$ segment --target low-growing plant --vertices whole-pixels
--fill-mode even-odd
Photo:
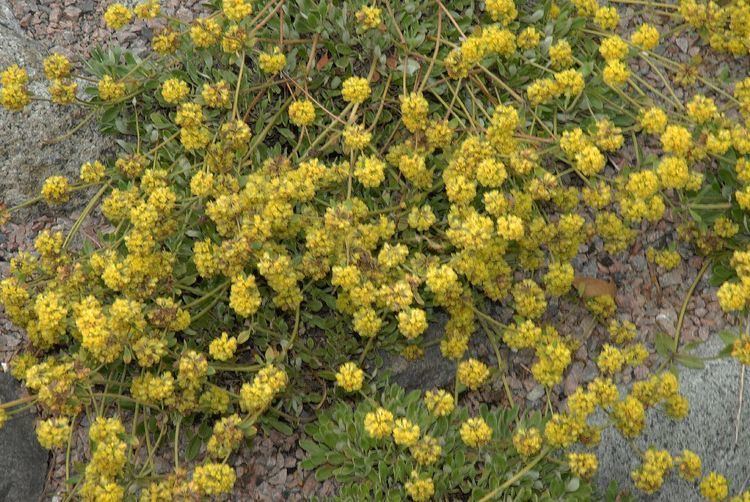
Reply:
[[[310,429],[307,465],[342,482],[342,497],[443,497],[590,498],[598,460],[592,452],[603,428],[613,426],[628,439],[642,435],[648,412],[660,408],[673,419],[685,418],[689,408],[673,372],[658,372],[624,390],[615,383],[622,370],[643,364],[650,352],[631,322],[616,319],[613,293],[588,287],[572,266],[581,246],[601,238],[608,253],[625,251],[642,229],[661,220],[667,210],[694,215],[711,162],[748,154],[746,126],[720,114],[714,99],[698,94],[685,105],[631,71],[629,61],[644,61],[657,71],[684,69],[655,52],[660,36],[658,27],[645,23],[622,39],[617,9],[590,0],[517,6],[510,0],[473,1],[348,2],[226,0],[212,3],[213,12],[190,23],[167,18],[152,39],[152,52],[142,58],[115,48],[95,52],[80,76],[67,58],[55,53],[44,62],[52,102],[91,107],[89,118],[120,138],[117,159],[93,159],[81,167],[79,183],[58,175],[45,180],[40,197],[2,214],[7,216],[33,202],[66,203],[77,190],[92,196],[68,233],[44,231],[35,239],[35,253],[20,252],[0,288],[0,298],[10,319],[26,331],[30,343],[11,363],[13,374],[26,383],[31,396],[0,407],[0,420],[36,405],[44,416],[36,431],[44,447],[72,449],[73,428],[89,423],[90,454],[86,465],[66,465],[67,496],[93,500],[166,500],[227,495],[236,481],[228,458],[262,426],[289,432],[304,408],[325,404],[330,379],[346,391],[361,390],[365,376],[360,367],[374,348],[399,350],[409,359],[423,356],[425,328],[440,310],[449,314],[440,346],[443,355],[458,362],[454,391],[434,390],[425,405],[457,408],[435,420],[413,394],[389,386],[378,403],[368,393],[353,413],[346,403],[333,404]],[[518,409],[485,408],[472,417],[458,396],[482,387],[493,372],[513,402],[500,347],[534,353],[530,374],[548,391],[548,416],[521,420]],[[580,333],[559,332],[546,312],[552,297],[583,302],[609,334],[599,353],[591,355],[601,375],[571,393],[564,408],[553,411],[550,398],[583,341]],[[650,447],[632,478],[639,489],[652,494],[673,469],[690,482],[701,477],[700,459],[688,450],[676,456]],[[31,100],[26,70],[14,65],[2,72],[0,101],[8,110],[21,111]],[[146,0],[134,8],[112,3],[104,17],[109,28],[160,17],[158,0]],[[80,225],[98,209],[112,226],[94,243],[72,246]],[[473,335],[485,337],[497,356],[497,371],[466,354]],[[727,480],[714,472],[704,478],[699,490],[710,501],[727,497]],[[747,109],[746,83],[738,83],[733,96],[699,74],[694,78]],[[649,251],[650,261],[672,268],[680,258],[669,248]],[[513,308],[513,318],[490,316],[492,302]],[[663,156],[644,155],[643,146],[658,136]],[[157,470],[154,457],[171,457],[172,471]]]
[[[449,498],[491,499],[495,494],[502,493],[505,498],[515,500],[591,500],[593,493],[591,485],[566,469],[563,461],[547,457],[541,450],[541,434],[544,424],[543,416],[537,411],[521,417],[518,408],[490,409],[483,405],[475,416],[470,417],[467,408],[453,406],[450,393],[442,397],[452,404],[440,406],[434,402],[437,391],[428,391],[424,399],[420,391],[405,392],[401,387],[388,385],[382,390],[376,403],[371,397],[362,401],[353,409],[347,402],[340,402],[327,410],[305,429],[310,438],[300,443],[309,455],[302,467],[316,470],[317,479],[335,478],[341,485],[339,496],[342,500],[359,500],[374,497],[379,500],[399,500],[403,498],[404,486],[414,500],[426,499],[435,492]],[[394,413],[392,438],[372,438],[367,431],[368,416],[382,408]],[[439,450],[434,458],[423,458],[415,467],[411,452],[426,448],[426,438],[440,439]],[[522,435],[539,440],[521,453],[517,452],[514,443],[523,444]]]

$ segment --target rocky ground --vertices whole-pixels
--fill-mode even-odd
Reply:
[[[679,248],[684,260],[676,269],[667,272],[647,263],[644,253],[649,246],[660,248],[677,239],[673,221],[668,219],[647,229],[628,251],[614,257],[604,253],[600,241],[580,251],[575,268],[582,275],[612,281],[617,285],[616,301],[620,317],[635,322],[642,340],[653,349],[655,334],[663,332],[673,336],[680,311],[703,263],[689,248]],[[652,415],[648,440],[673,451],[684,447],[689,437],[705,438],[693,447],[705,456],[706,466],[725,470],[738,484],[747,483],[748,469],[725,459],[747,458],[750,440],[746,439],[750,416],[740,415],[740,441],[735,445],[734,436],[740,389],[739,368],[733,361],[713,361],[703,373],[682,369],[683,386],[693,402],[694,412],[685,424],[672,428],[671,423]],[[113,36],[104,27],[100,17],[107,3],[89,0],[0,0],[0,20],[15,25],[7,29],[37,41],[41,51],[52,50],[65,52],[83,60],[96,45],[111,42],[142,49],[152,30],[140,23]],[[333,483],[318,483],[311,473],[298,468],[303,452],[299,446],[299,433],[289,437],[273,432],[261,435],[233,459],[239,475],[234,498],[245,500],[308,499],[315,495],[325,498],[335,491]],[[605,338],[604,331],[577,302],[561,301],[550,309],[560,331],[582,338],[570,372],[558,392],[552,394],[552,405],[558,407],[579,383],[590,381],[597,372],[589,354],[596,354]],[[706,275],[700,280],[687,301],[680,343],[709,341],[718,331],[736,323],[722,314]],[[74,203],[63,217],[31,212],[15,219],[0,232],[0,277],[6,273],[10,258],[17,251],[30,248],[35,235],[44,228],[69,228],[77,215]],[[547,403],[543,388],[534,382],[529,372],[531,356],[503,354],[512,360],[509,383],[518,404],[539,409]],[[600,454],[602,485],[614,478],[627,488],[634,460],[625,453],[627,444],[614,434],[605,434]],[[697,38],[675,32],[663,46],[664,55],[675,61],[686,62],[701,52]],[[7,363],[24,339],[0,313],[0,362]],[[432,382],[453,374],[452,365],[430,357],[426,361],[402,374],[406,382],[418,371]],[[161,3],[167,12],[181,19],[190,20],[200,8],[200,0],[166,0]],[[64,479],[64,456],[52,456],[50,477],[44,493],[49,497],[56,493]],[[709,63],[713,72],[725,67],[730,75],[744,76],[742,62],[713,57]],[[643,377],[658,360],[653,355],[646,365],[623,375],[622,385]],[[691,499],[682,485],[673,484],[664,489],[662,500]],[[645,64],[636,69],[658,90],[665,91],[662,81]],[[623,9],[623,22],[630,25],[640,18],[650,19],[648,12]],[[504,394],[498,385],[484,391],[483,401],[505,402]],[[473,346],[479,356],[491,360],[495,355],[479,340]],[[701,347],[698,354],[709,357],[721,348],[716,341]],[[91,219],[81,233],[96,238],[97,218]],[[106,151],[106,144],[87,153],[93,158]],[[89,145],[95,134],[77,139],[79,145]],[[12,166],[10,161],[0,159],[0,172]],[[704,429],[718,423],[716,438]],[[43,164],[50,168],[58,163],[47,158]],[[0,53],[0,61],[4,66],[9,53]],[[14,18],[3,20],[3,7]],[[73,459],[83,457],[84,451],[73,452]],[[29,183],[28,196],[39,184]],[[396,372],[405,365],[393,361]],[[507,314],[498,308],[493,314],[500,316]],[[42,179],[44,174],[37,170],[33,176]],[[0,125],[7,117],[0,110]],[[683,98],[681,89],[675,89],[679,99]]]

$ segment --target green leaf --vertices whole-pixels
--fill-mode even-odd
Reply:
[[[668,358],[672,355],[674,342],[673,338],[666,334],[662,332],[656,334],[655,339],[655,347],[658,354],[664,358]]]
[[[696,356],[687,354],[678,354],[675,359],[679,363],[684,366],[691,369],[704,369],[705,365],[704,361],[700,358]]]

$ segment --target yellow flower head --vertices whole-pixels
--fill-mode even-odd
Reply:
[[[304,99],[295,101],[289,105],[288,112],[290,120],[292,123],[298,126],[306,126],[311,124],[315,118],[315,108],[312,102],[306,99]]]
[[[468,446],[476,448],[487,444],[491,439],[493,431],[482,417],[469,418],[469,419],[462,423],[459,433],[463,442]]]
[[[361,389],[364,381],[364,372],[354,362],[347,362],[340,366],[336,375],[336,381],[339,386],[347,392],[355,392]]]
[[[367,30],[377,28],[382,24],[381,15],[381,9],[373,6],[363,5],[357,12],[355,16],[363,30]]]
[[[420,434],[420,427],[405,418],[398,418],[395,422],[392,434],[393,434],[394,441],[398,446],[411,447],[418,441]]]
[[[387,437],[392,433],[394,426],[394,418],[391,412],[384,408],[380,407],[375,410],[375,411],[367,413],[364,420],[364,427],[369,436],[373,438],[380,439]]]
[[[458,380],[467,387],[472,390],[478,389],[489,377],[489,368],[482,362],[472,358],[471,358],[459,363],[457,371]]]
[[[117,30],[128,24],[133,19],[133,12],[121,3],[114,3],[107,8],[104,14],[104,20],[108,28],[115,30]]]
[[[431,390],[426,392],[424,397],[425,405],[432,414],[439,417],[447,415],[453,411],[455,406],[453,396],[442,388],[437,390]]]
[[[364,102],[371,95],[371,89],[369,83],[366,78],[358,77],[350,77],[344,81],[342,87],[342,96],[345,101],[357,104]]]

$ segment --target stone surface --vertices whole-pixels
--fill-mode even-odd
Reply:
[[[695,452],[702,458],[704,473],[714,470],[725,475],[730,482],[730,495],[750,487],[750,399],[750,374],[745,375],[743,406],[738,440],[735,446],[735,430],[739,399],[740,366],[734,359],[724,358],[707,362],[705,369],[701,371],[682,369],[680,375],[681,390],[690,402],[690,414],[685,420],[678,422],[670,420],[661,412],[650,411],[645,435],[634,443],[640,450],[650,446],[660,449],[666,449],[674,455],[687,448]],[[620,489],[628,489],[633,493],[635,489],[629,475],[639,464],[629,444],[611,427],[602,433],[602,440],[598,450],[599,462],[598,484],[604,488],[612,480],[617,480]],[[696,487],[673,474],[668,479],[660,491],[648,498],[638,491],[638,500],[668,501],[684,501],[701,500]],[[723,347],[721,340],[715,336],[695,351],[696,356],[708,357],[717,354]]]
[[[26,413],[19,416],[11,417],[0,431],[0,502],[25,502],[39,500],[44,488],[46,477],[48,453],[37,443],[33,415]],[[8,402],[18,398],[20,387],[9,374],[0,372],[0,402]]]
[[[0,203],[13,206],[37,194],[45,178],[53,174],[63,174],[75,182],[81,163],[102,158],[111,143],[97,132],[93,121],[62,141],[54,144],[52,140],[68,133],[80,123],[87,112],[80,106],[63,107],[44,101],[35,101],[23,111],[14,113],[0,109]],[[22,36],[19,25],[11,13],[7,0],[0,0],[0,69],[16,63],[28,69],[30,78],[30,88],[34,95],[46,97],[46,81],[42,69],[43,54],[36,43]]]
[[[387,352],[381,352],[384,362],[384,367],[391,376],[391,381],[409,390],[417,389],[428,390],[433,388],[451,386],[455,376],[455,362],[444,358],[440,351],[439,342],[443,337],[445,324],[447,317],[443,315],[438,315],[433,323],[432,321],[423,335],[425,356],[415,361],[408,361],[399,355]]]

